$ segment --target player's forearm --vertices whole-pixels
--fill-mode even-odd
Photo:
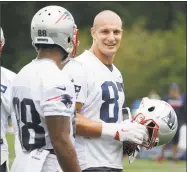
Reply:
[[[53,144],[53,146],[55,150],[58,160],[58,161],[60,165],[63,170],[63,172],[81,172],[81,170],[78,164],[77,156],[74,148],[69,138],[69,137],[61,139],[60,139]]]
[[[101,137],[102,129],[102,123],[100,122],[92,121],[88,119],[82,115],[78,113],[76,115],[76,134],[80,136],[89,137]]]
[[[66,116],[58,116],[50,115],[52,116],[47,116],[45,117],[51,141],[52,144],[57,156],[58,160],[58,161],[64,172],[81,172],[78,162],[75,150],[71,142],[70,137],[70,117]]]

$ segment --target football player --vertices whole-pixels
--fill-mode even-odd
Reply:
[[[1,66],[1,128],[0,147],[1,152],[0,165],[0,171],[2,172],[6,172],[9,170],[8,165],[8,146],[7,141],[5,137],[8,129],[8,117],[11,117],[12,119],[12,120],[16,121],[15,119],[15,115],[12,111],[11,105],[11,101],[12,83],[14,78],[16,74],[13,72]],[[2,54],[2,50],[5,43],[5,40],[2,28],[0,28],[0,55]],[[16,129],[16,128],[14,124],[14,129]],[[18,146],[20,145],[18,144],[17,144]],[[16,137],[17,139],[17,134]]]
[[[19,134],[22,147],[22,152],[16,157],[10,172],[60,172],[63,170],[65,172],[81,172],[75,150],[73,146],[74,141],[73,126],[75,118],[75,92],[73,84],[68,79],[65,75],[62,78],[61,71],[63,64],[68,60],[68,55],[72,53],[74,48],[74,45],[72,41],[76,27],[71,13],[64,8],[59,6],[48,6],[39,10],[34,16],[31,23],[31,34],[32,42],[38,53],[36,59],[23,67],[17,75],[13,84],[13,106],[17,117],[19,129]]]
[[[124,93],[122,76],[120,72],[113,63],[115,55],[120,45],[120,42],[122,38],[122,22],[119,16],[112,11],[107,10],[99,13],[95,18],[91,30],[91,34],[93,39],[93,43],[90,49],[84,52],[66,65],[61,72],[68,74],[72,83],[74,84],[77,96],[76,103],[77,112],[76,125],[76,134],[75,145],[78,157],[79,163],[83,172],[91,172],[95,171],[100,172],[122,172],[123,168],[123,141],[129,141],[138,144],[142,144],[144,137],[146,134],[146,127],[136,122],[123,122],[122,108],[125,98]]]

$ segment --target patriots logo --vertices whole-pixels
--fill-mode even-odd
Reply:
[[[169,128],[173,130],[175,128],[173,128],[175,121],[175,119],[174,114],[173,116],[171,111],[168,115],[161,119],[165,122],[167,123],[165,124],[167,124]]]
[[[69,12],[65,11],[56,22],[55,24],[57,24],[60,20],[64,20],[68,19],[72,20],[71,14]]]
[[[71,99],[73,98],[71,96],[67,94],[64,94],[62,95],[51,98],[50,98],[46,101],[60,101],[65,104],[66,107],[69,108],[71,107],[73,103]]]
[[[65,95],[61,95],[61,99],[62,97],[61,102],[63,102],[67,108],[70,108],[71,107],[73,103],[71,99],[73,98],[67,94],[63,94]]]

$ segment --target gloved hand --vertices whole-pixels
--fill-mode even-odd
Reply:
[[[120,124],[121,130],[118,131],[119,135],[119,140],[122,141],[126,141],[137,144],[142,144],[147,131],[146,127],[136,122],[131,122],[130,120],[126,120],[121,123]]]
[[[137,144],[142,144],[147,131],[146,127],[142,125],[137,123],[138,122],[131,122],[130,120],[126,120],[119,124],[115,123],[103,123],[102,128],[102,136],[105,137],[111,137],[115,139],[115,140],[122,141],[126,141]]]

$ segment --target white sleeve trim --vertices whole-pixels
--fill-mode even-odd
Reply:
[[[71,117],[72,114],[70,113],[64,113],[66,112],[61,113],[53,111],[46,111],[45,113],[44,111],[44,116],[66,116]]]

